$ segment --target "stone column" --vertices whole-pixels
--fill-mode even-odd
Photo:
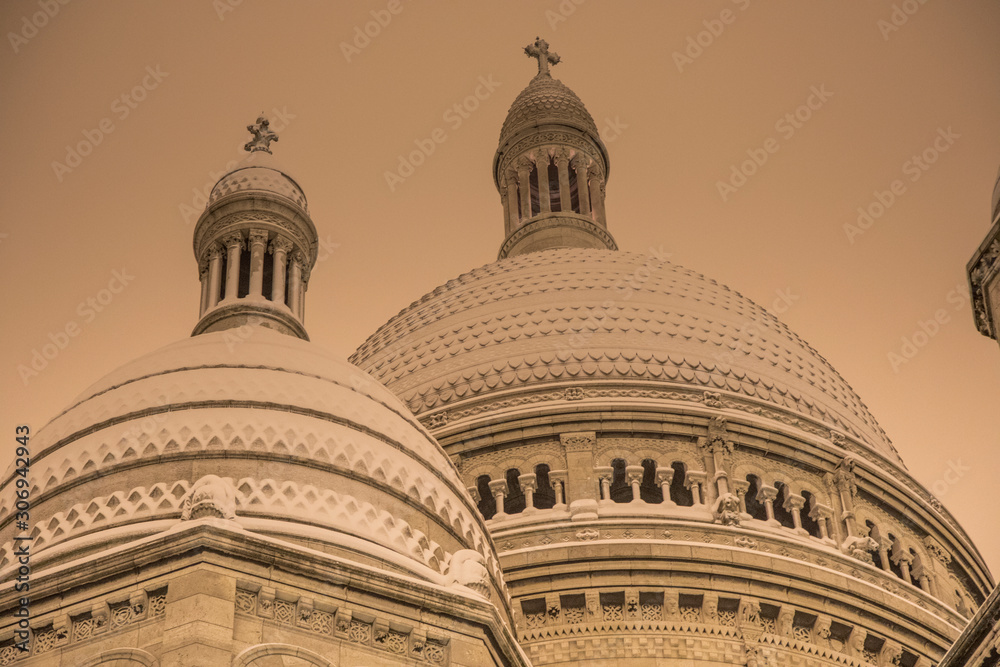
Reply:
[[[531,209],[530,186],[530,173],[533,166],[533,163],[528,156],[522,156],[517,161],[516,165],[518,182],[521,201],[520,212],[521,220],[526,220],[532,216]]]
[[[833,541],[829,529],[829,523],[833,518],[833,512],[832,508],[817,503],[813,507],[810,517],[818,522],[820,533],[820,538],[825,541]]]
[[[560,509],[564,508],[566,503],[565,492],[565,486],[567,479],[567,470],[549,471],[549,478],[555,493],[555,504],[553,509]]]
[[[582,153],[577,153],[572,160],[572,166],[576,172],[577,176],[577,183],[580,208],[580,215],[591,216],[591,208],[589,198],[587,167],[587,157]]]
[[[786,510],[791,513],[793,521],[793,528],[795,532],[808,537],[808,532],[802,527],[801,512],[805,503],[805,499],[801,495],[793,494],[789,494],[784,505]]]
[[[554,156],[554,159],[558,170],[561,211],[572,211],[570,192],[569,173],[569,167],[570,155],[568,149],[563,147],[557,150]]]
[[[214,308],[218,303],[220,297],[221,281],[222,274],[221,269],[223,253],[222,247],[217,244],[213,244],[209,249],[209,295],[207,305],[208,309]]]
[[[489,483],[489,488],[495,499],[497,510],[494,519],[499,520],[507,517],[504,506],[505,500],[505,496],[507,492],[507,485],[506,480],[491,480]]]
[[[701,484],[705,481],[707,474],[702,471],[688,471],[686,475],[685,484],[692,492],[694,506],[703,505],[701,490]]]
[[[301,277],[300,288],[298,294],[299,301],[298,304],[298,317],[301,322],[305,323],[305,295],[308,289],[308,282],[310,278],[310,272],[306,266],[303,259],[303,264],[301,272]]]
[[[838,491],[843,509],[842,517],[849,537],[859,535],[858,527],[856,523],[853,502],[856,491],[856,480],[854,472],[855,462],[852,457],[845,457],[838,465],[833,474],[833,479]]]
[[[589,177],[588,189],[592,200],[594,217],[598,223],[605,227],[607,226],[604,199],[604,183],[603,176],[597,163],[592,166]]]
[[[289,240],[282,237],[276,237],[270,244],[269,251],[273,254],[272,287],[271,300],[276,303],[285,304],[285,283],[287,267],[287,255],[294,245]]]
[[[244,243],[242,233],[237,232],[228,235],[222,239],[227,251],[227,269],[225,299],[228,300],[237,298],[240,274],[240,258]]]
[[[289,292],[288,299],[290,308],[295,316],[301,319],[301,313],[300,309],[301,303],[303,258],[301,251],[295,251],[290,258],[289,277]]]
[[[891,572],[890,563],[887,549],[885,545],[885,539],[880,534],[880,538],[878,541],[878,552],[880,557],[881,567],[885,572]]]
[[[613,477],[613,468],[609,466],[594,467],[594,471],[600,483],[600,496],[599,503],[604,504],[613,502],[610,496],[610,488]]]
[[[209,280],[209,274],[207,262],[204,262],[199,268],[199,274],[201,289],[199,317],[205,313],[208,308],[209,294],[210,287]]]
[[[520,211],[518,203],[518,189],[517,172],[513,169],[509,169],[506,174],[508,227],[508,233],[517,228],[520,219],[519,215]]]
[[[249,297],[263,297],[263,284],[264,256],[267,246],[268,236],[268,232],[264,230],[250,230],[249,235],[249,242],[251,254],[250,260]]]
[[[643,476],[644,470],[642,466],[631,465],[626,467],[626,478],[628,483],[632,488],[632,503],[641,502],[640,491],[641,483]]]
[[[770,525],[776,526],[780,525],[774,517],[774,510],[773,503],[778,494],[776,487],[761,485],[758,494],[757,499],[765,504],[766,522]]]
[[[664,500],[664,504],[669,507],[676,507],[676,503],[670,498],[670,490],[675,470],[671,467],[657,467],[656,472],[656,483],[660,485]]]
[[[534,494],[537,489],[537,477],[535,473],[525,473],[518,476],[519,483],[525,496],[525,512],[531,512],[536,510],[533,504],[534,498]]]
[[[546,148],[542,148],[536,158],[535,162],[538,176],[540,207],[540,213],[546,213],[551,211],[548,171],[548,167],[550,159]]]
[[[751,518],[746,507],[746,494],[751,484],[745,480],[735,479],[737,480],[733,480],[733,489],[739,501],[741,514],[746,518]]]

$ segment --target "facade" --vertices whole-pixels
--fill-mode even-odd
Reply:
[[[907,473],[900,456],[856,393],[821,356],[767,311],[723,285],[669,262],[659,251],[619,252],[604,203],[611,158],[583,101],[550,74],[559,59],[540,38],[526,48],[539,71],[513,102],[492,165],[506,230],[497,261],[451,280],[397,314],[343,363],[308,342],[305,296],[318,247],[305,193],[269,151],[275,137],[263,117],[250,127],[249,157],[217,182],[193,235],[201,280],[200,317],[191,337],[136,360],[98,381],[30,440],[31,468],[9,467],[0,485],[0,665],[230,666],[482,665],[824,665],[929,667],[940,662],[992,588],[992,578],[971,541],[947,510]],[[972,279],[980,326],[996,332],[996,266]],[[30,560],[30,619],[18,621],[24,595],[17,587],[26,549]],[[30,498],[30,526],[18,525],[18,490]],[[966,642],[980,646],[988,628]]]

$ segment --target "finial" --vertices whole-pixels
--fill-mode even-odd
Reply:
[[[244,149],[249,152],[262,151],[271,153],[269,146],[272,141],[277,142],[279,138],[277,134],[269,129],[269,121],[262,113],[257,119],[256,124],[247,126],[247,130],[253,134],[253,139],[245,144]]]
[[[535,42],[525,47],[524,50],[527,56],[538,59],[538,75],[549,75],[549,65],[555,65],[560,62],[560,58],[558,54],[549,52],[549,43],[537,36]]]

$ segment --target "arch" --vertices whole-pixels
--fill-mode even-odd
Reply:
[[[662,487],[656,481],[656,477],[657,461],[647,458],[642,460],[643,474],[640,486],[640,497],[644,502],[658,504],[663,503],[664,500]]]
[[[531,168],[529,176],[530,210],[531,218],[539,215],[541,211],[540,198],[540,173],[537,159]],[[542,159],[539,156],[538,160]]]
[[[789,478],[784,480],[788,486],[791,493],[805,497],[805,493],[809,493],[814,499],[815,503],[831,506],[831,501],[828,493],[820,487],[808,480],[799,477]]]
[[[489,483],[492,479],[487,475],[482,475],[477,478],[475,486],[479,494],[480,499],[477,506],[484,519],[488,520],[494,517],[497,512],[497,507],[496,500],[489,487]]]
[[[546,153],[547,163],[547,176],[549,185],[550,207],[552,212],[562,212],[561,193],[559,183],[559,176],[558,167],[554,161],[550,160]]]
[[[507,492],[504,499],[504,512],[507,514],[516,514],[522,512],[526,507],[525,497],[519,482],[520,472],[517,468],[511,468],[506,471]]]
[[[158,667],[159,663],[155,656],[141,649],[135,648],[117,648],[104,651],[80,664],[79,667],[96,667],[100,665],[107,665],[117,667]]]
[[[754,474],[748,474],[745,479],[750,485],[745,495],[745,503],[747,512],[755,519],[763,521],[767,521],[767,513],[765,505],[758,497],[762,484],[760,477]]]
[[[670,465],[674,472],[670,487],[670,498],[676,505],[689,507],[694,505],[693,494],[689,488],[685,485],[688,468],[684,462],[675,460]]]
[[[255,664],[259,659],[271,656],[282,656],[298,658],[316,667],[338,667],[335,663],[319,654],[304,648],[288,644],[274,643],[254,645],[244,650],[233,659],[232,667],[259,667]]]
[[[613,501],[617,503],[624,503],[631,502],[633,498],[632,487],[628,484],[626,472],[627,461],[621,458],[617,458],[612,461],[611,466],[613,470],[610,491],[610,496]]]

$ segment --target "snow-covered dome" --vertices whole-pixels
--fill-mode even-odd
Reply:
[[[525,254],[483,266],[446,283],[417,301],[386,323],[358,349],[352,360],[396,393],[425,423],[442,424],[496,411],[560,401],[571,393],[577,397],[658,398],[701,403],[707,400],[827,437],[835,431],[900,464],[899,456],[860,398],[824,358],[768,311],[734,291],[697,273],[649,255],[603,250],[567,248]]]
[[[372,566],[445,584],[456,553],[466,569],[470,553],[491,572],[488,596],[500,602],[503,588],[492,545],[481,520],[445,452],[392,394],[360,370],[305,341],[261,327],[246,328],[203,334],[177,342],[123,366],[90,387],[34,437],[31,482],[35,524],[32,563],[36,569],[166,530],[183,519],[210,516],[234,521],[248,531],[294,542]],[[12,524],[1,532],[0,568],[9,572],[17,563],[11,556]],[[4,494],[0,516],[9,515],[12,494]]]

